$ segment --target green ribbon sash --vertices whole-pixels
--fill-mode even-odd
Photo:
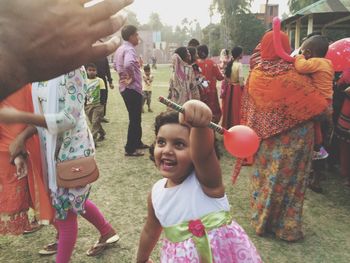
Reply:
[[[176,225],[162,228],[164,229],[165,237],[170,241],[174,243],[181,242],[186,240],[192,238],[194,242],[201,261],[203,263],[211,263],[213,262],[211,249],[208,236],[208,231],[215,229],[222,226],[230,224],[232,221],[232,217],[228,211],[220,211],[211,213],[204,216],[198,220],[184,222]],[[198,231],[192,230],[191,226],[196,225],[199,229]]]

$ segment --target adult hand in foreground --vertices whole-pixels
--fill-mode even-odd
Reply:
[[[110,35],[120,29],[126,20],[126,16],[123,12],[115,14],[134,1],[132,0],[105,0],[89,7],[84,7],[88,0],[40,0],[32,1],[10,0],[0,0],[0,101],[27,83],[43,80],[47,80],[68,72],[90,61],[104,57],[115,51],[119,43],[114,39],[104,43],[94,44],[98,39]]]

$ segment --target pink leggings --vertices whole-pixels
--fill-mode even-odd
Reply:
[[[58,249],[56,259],[56,263],[68,263],[74,248],[77,238],[78,229],[77,214],[70,210],[69,209],[67,217],[65,220],[56,220],[55,224],[54,224],[59,234],[58,241]],[[85,204],[85,213],[81,215],[92,224],[99,230],[101,236],[108,234],[113,228],[106,220],[100,211],[95,205],[94,203],[89,200],[87,200]]]

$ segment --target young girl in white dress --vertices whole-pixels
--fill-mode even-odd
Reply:
[[[160,262],[218,262],[222,263],[245,262],[262,262],[256,249],[245,232],[237,223],[233,221],[230,212],[230,208],[223,184],[220,165],[214,148],[214,132],[207,127],[212,118],[212,114],[207,105],[195,99],[184,103],[185,114],[170,111],[160,114],[156,119],[155,127],[156,139],[154,147],[151,151],[155,164],[164,178],[158,181],[153,187],[148,199],[148,215],[146,223],[141,234],[137,258],[137,263],[152,262],[150,255],[164,229],[164,237]]]

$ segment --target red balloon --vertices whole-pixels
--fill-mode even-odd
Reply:
[[[235,157],[240,158],[244,158],[249,157],[255,154],[258,149],[260,141],[257,135],[254,130],[253,130],[247,126],[241,125],[237,125],[232,127],[227,131],[224,132],[224,145],[226,149],[229,153]]]
[[[349,67],[350,63],[350,38],[345,38],[335,42],[330,45],[326,56],[327,59],[331,60],[335,71],[342,71]]]

